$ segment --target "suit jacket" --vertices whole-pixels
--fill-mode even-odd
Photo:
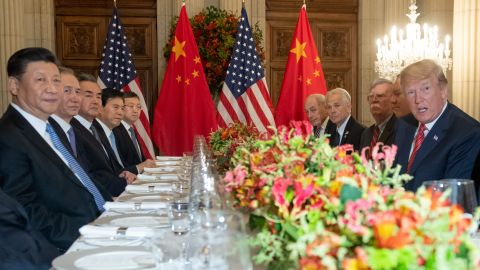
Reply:
[[[3,243],[0,247],[0,269],[49,269],[51,262],[55,257],[60,255],[58,249],[49,242],[39,231],[34,228],[22,206],[17,202],[11,198],[0,189],[0,243]]]
[[[44,234],[48,240],[61,249],[67,249],[79,235],[78,229],[96,218],[100,214],[98,210],[93,196],[49,145],[17,110],[10,105],[0,121],[0,186],[6,193],[18,201],[25,209],[35,228]],[[99,190],[107,201],[111,197],[101,186],[97,184]]]
[[[119,173],[126,170],[134,174],[138,174],[138,170],[137,170],[136,166],[128,166],[125,164],[123,164],[125,167],[122,166],[117,159],[117,158],[108,138],[107,137],[102,127],[99,122],[95,120],[94,119],[93,124],[98,133],[100,140],[108,155],[110,160],[111,161],[114,168],[114,171]],[[117,144],[118,146],[118,141]]]
[[[474,163],[480,149],[480,126],[479,122],[468,115],[452,104],[448,103],[447,107],[425,138],[415,157],[409,173],[414,179],[406,184],[405,188],[409,190],[416,190],[425,180],[438,180],[448,178],[463,178],[470,179]],[[398,151],[396,159],[396,163],[402,166],[401,172],[405,174],[415,133],[418,126],[418,121],[411,114],[398,119],[396,128],[395,143],[398,147]]]
[[[382,142],[385,145],[391,145],[394,143],[395,135],[395,127],[396,119],[395,115],[392,115],[392,116],[386,124],[386,125],[383,131],[378,139],[378,142]],[[375,124],[364,130],[361,137],[360,148],[360,150],[364,148],[365,147],[369,147],[372,139],[373,137],[373,131],[375,127]]]
[[[351,115],[345,128],[342,138],[340,141],[340,145],[349,144],[353,145],[354,150],[359,151],[360,147],[360,141],[362,133],[365,127],[359,123]],[[327,125],[326,129],[326,133],[330,134],[330,145],[335,147],[336,133],[336,126],[332,121],[332,125]]]
[[[122,160],[123,165],[127,167],[131,166],[135,166],[139,164],[145,160],[142,153],[142,158],[140,158],[138,154],[132,138],[130,136],[129,132],[121,123],[119,126],[113,129],[113,131],[117,144],[117,148],[120,156]]]
[[[122,170],[119,167],[119,171],[115,171],[113,163],[106,154],[102,146],[91,132],[87,129],[76,119],[73,117],[70,123],[74,128],[77,145],[78,158],[82,166],[88,167],[88,171],[112,196],[117,197],[124,191],[127,184],[125,179],[118,177]]]

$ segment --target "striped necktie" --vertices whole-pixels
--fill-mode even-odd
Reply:
[[[414,161],[416,155],[424,140],[424,132],[426,129],[426,128],[425,124],[421,123],[418,129],[417,136],[416,134],[415,140],[414,147],[410,156],[410,158],[407,167],[407,172],[409,172]]]
[[[370,149],[369,153],[368,158],[371,158],[372,156],[373,149],[376,145],[377,143],[381,132],[378,126],[376,125],[373,130],[373,134],[372,139],[370,145]]]
[[[76,141],[75,134],[72,126],[68,131],[67,133],[68,135],[70,144],[73,151],[74,156],[77,157]]]
[[[73,173],[77,175],[80,181],[89,192],[93,196],[98,209],[102,212],[104,211],[104,207],[105,201],[104,199],[95,185],[88,175],[80,165],[77,161],[65,147],[61,142],[58,136],[55,132],[50,124],[47,124],[46,128],[46,132],[50,135],[50,138],[54,146],[62,155],[66,159],[69,166]]]
[[[136,150],[140,160],[142,160],[142,156],[139,146],[137,138],[133,127],[131,127],[130,126],[129,131],[131,135],[131,138],[133,142],[134,146]]]

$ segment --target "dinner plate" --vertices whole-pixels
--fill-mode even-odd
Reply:
[[[162,161],[168,160],[170,161],[175,160],[179,161],[177,160],[182,160],[183,157],[181,156],[156,156],[156,161]]]
[[[101,226],[104,225],[108,226],[131,227],[165,227],[169,225],[169,220],[167,215],[140,214],[139,214],[126,214],[122,215],[109,216],[101,217],[94,221],[92,224]]]
[[[146,202],[150,201],[151,202],[166,201],[170,201],[174,198],[174,194],[166,193],[160,193],[156,194],[147,195],[143,194],[131,194],[123,195],[116,200],[120,202],[126,201],[141,202]]]
[[[98,238],[99,237],[96,237],[92,238],[82,238],[82,240],[85,244],[93,246],[125,246],[123,247],[132,246],[139,246],[144,244],[146,240],[144,239],[146,238],[114,238],[114,239],[106,237]]]
[[[53,260],[52,265],[56,270],[124,270],[155,269],[155,260],[152,253],[143,247],[102,247],[98,248],[67,253]]]

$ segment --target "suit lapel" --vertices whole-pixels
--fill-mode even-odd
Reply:
[[[38,152],[44,154],[45,158],[49,160],[60,170],[65,174],[69,176],[68,178],[78,185],[84,188],[84,187],[70,169],[57,154],[44,139],[37,132],[24,117],[19,114],[14,108],[10,106],[6,114],[9,113],[11,116],[13,121],[31,144],[33,147],[38,149]]]
[[[62,143],[73,156],[75,157],[75,155],[72,148],[69,140],[63,129],[61,127],[53,118],[49,117],[48,121],[50,123],[60,139]]]
[[[443,114],[437,121],[431,130],[429,131],[415,157],[411,170],[411,174],[415,174],[415,171],[422,162],[441,142],[445,136],[445,131],[446,127],[450,126],[449,121],[450,117],[450,103],[445,110]]]
[[[93,120],[93,124],[95,127],[97,131],[101,141],[109,157],[110,162],[112,162],[113,168],[122,168],[122,167],[117,159],[115,154],[111,146],[110,142],[105,133],[102,127],[97,121],[98,120]]]
[[[350,131],[353,124],[353,118],[351,115],[348,121],[342,136],[342,139],[340,141],[340,145],[344,145],[349,137],[349,135]]]
[[[396,118],[395,115],[392,115],[392,116],[387,123],[379,139],[380,142],[386,142],[393,136],[394,132],[394,126]]]
[[[396,130],[397,134],[403,134],[398,136],[398,144],[397,163],[403,166],[401,170],[402,173],[406,172],[407,165],[409,159],[410,151],[414,138],[415,133],[418,123],[413,116],[414,115],[410,115],[398,121],[406,122],[398,128],[403,127],[403,130]]]

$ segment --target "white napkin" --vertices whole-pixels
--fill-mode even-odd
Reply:
[[[154,181],[156,180],[156,176],[152,175],[138,174],[137,177],[138,180],[150,181]]]
[[[161,185],[157,184],[155,185],[151,184],[153,185],[127,185],[125,190],[128,192],[143,192],[147,193],[150,192],[154,192],[171,191],[172,189],[171,185]]]
[[[133,227],[125,229],[125,234],[117,234],[120,227],[114,226],[102,226],[88,225],[89,224],[82,226],[79,230],[81,235],[88,237],[115,237],[121,235],[127,237],[150,237],[154,235],[154,231],[152,228],[142,227]]]
[[[104,206],[105,210],[116,209],[136,209],[140,210],[155,209],[164,208],[168,207],[166,202],[130,202],[126,201],[128,202],[106,202]]]
[[[174,172],[178,170],[178,168],[174,167],[155,167],[151,168],[145,167],[144,170],[144,172],[151,173],[161,173],[170,172]]]
[[[155,164],[158,166],[181,166],[181,160],[162,160],[158,161],[155,161]]]

